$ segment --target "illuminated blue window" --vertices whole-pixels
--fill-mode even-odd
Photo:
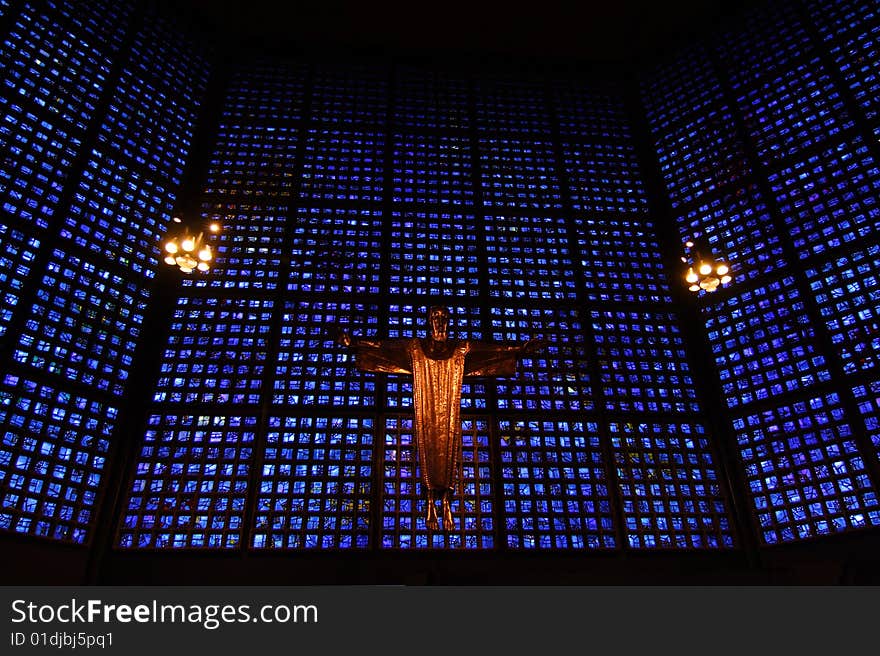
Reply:
[[[829,50],[831,57],[840,70],[856,100],[863,109],[874,131],[874,136],[880,138],[880,69],[880,49],[878,45],[878,33],[880,29],[880,14],[876,5],[855,0],[842,0],[826,1],[810,0],[807,4],[810,15],[816,23],[819,33]]]
[[[569,549],[612,549],[617,546],[612,517],[607,470],[603,458],[596,424],[592,422],[572,421],[521,421],[503,418],[499,423],[501,441],[500,460],[507,547],[518,550]]]
[[[455,530],[428,531],[424,520],[426,512],[427,494],[421,482],[416,453],[416,446],[411,417],[386,417],[381,461],[383,482],[381,498],[381,545],[383,549],[398,550],[442,548],[467,549],[483,549],[494,547],[494,528],[493,517],[495,497],[489,453],[488,422],[483,418],[462,417],[462,454],[457,486],[450,504],[455,524]]]
[[[398,65],[395,70],[395,98],[394,119],[397,124],[409,128],[437,128],[460,129],[467,128],[469,124],[468,97],[468,84],[465,78],[429,71],[423,71]]]
[[[730,74],[731,86],[747,132],[754,142],[758,156],[765,165],[795,154],[832,138],[853,125],[841,97],[815,51],[810,38],[792,6],[777,3],[750,14],[746,22],[746,28],[723,38],[719,50],[723,64]]]
[[[31,270],[33,261],[40,246],[40,241],[34,237],[28,237],[20,231],[0,223],[0,337],[5,335],[13,315],[19,305],[23,285]]]
[[[285,198],[291,196],[294,183],[295,148],[298,141],[297,129],[286,126],[234,124],[223,124],[218,131],[217,144],[208,169],[205,192],[214,194],[239,198],[243,201],[261,201],[264,197]]]
[[[237,125],[282,124],[302,119],[306,92],[306,79],[308,72],[306,64],[279,63],[268,61],[261,61],[234,69],[222,113],[221,122],[225,125]]]
[[[499,410],[593,410],[594,404],[588,370],[587,349],[580,312],[570,309],[495,307],[490,310],[492,318],[491,339],[497,342],[520,344],[531,338],[544,338],[548,345],[542,350],[519,359],[516,376],[497,379],[497,401]]]
[[[46,272],[38,288],[36,300],[30,311],[13,354],[14,360],[38,370],[118,396],[123,393],[141,331],[149,296],[136,282],[128,281],[119,275],[62,251],[54,250]]]
[[[562,203],[559,184],[555,172],[555,162],[552,144],[546,141],[524,141],[505,138],[484,138],[479,139],[481,179],[484,206],[502,208],[562,209]]]
[[[65,220],[61,236],[103,258],[117,262],[132,271],[149,278],[153,277],[159,253],[157,245],[164,226],[170,217],[174,196],[171,190],[155,179],[143,176],[136,169],[104,153],[93,149],[74,194],[69,215]]]
[[[852,389],[869,438],[873,446],[875,455],[880,456],[880,381],[873,380],[868,383],[857,385]]]
[[[354,364],[354,359],[350,350],[334,343],[336,327],[343,328],[356,337],[375,337],[378,324],[378,306],[351,302],[315,301],[287,302],[282,317],[281,335],[274,379],[273,403],[280,405],[330,405],[340,407],[370,407],[375,405],[376,374],[358,371]]]
[[[315,70],[312,97],[311,119],[318,121],[336,125],[368,124],[384,126],[386,121],[388,92],[387,87],[387,72],[384,68],[341,64],[336,66],[323,64]]]
[[[300,195],[302,199],[314,201],[343,200],[380,202],[383,198],[385,137],[382,133],[339,130],[334,128],[308,129],[306,136],[303,160],[303,170]]]
[[[129,61],[125,63],[98,136],[103,150],[108,150],[131,165],[146,167],[149,177],[159,180],[173,189],[180,183],[200,106],[207,84],[208,64],[164,19],[150,16],[135,36]]]
[[[750,175],[751,171],[741,142],[736,134],[736,125],[729,107],[724,100],[719,82],[713,70],[707,53],[699,45],[684,52],[672,64],[659,68],[642,87],[642,99],[653,137],[661,172],[667,187],[672,207],[678,208],[731,183],[739,182]]]
[[[699,412],[694,381],[691,376],[683,341],[674,315],[668,312],[598,311],[590,312],[596,346],[596,351],[605,393],[605,406],[609,411],[632,412]]]
[[[846,256],[841,256],[816,268],[809,268],[806,272],[815,299],[837,352],[843,362],[844,372],[851,373],[872,369],[877,365],[877,355],[880,351],[880,317],[877,312],[880,305],[880,286],[877,272],[880,265],[880,247],[872,246],[865,250],[857,250]]]
[[[569,240],[564,218],[533,218],[502,216],[484,216],[485,225],[486,255],[489,278],[489,295],[493,298],[574,300],[577,296],[575,280],[567,244]]]
[[[551,90],[552,103],[560,134],[567,139],[572,138],[596,140],[629,141],[632,135],[623,99],[618,92],[579,82],[563,81],[554,81]]]
[[[862,455],[857,448],[837,394],[832,393],[803,401],[779,405],[771,409],[734,419],[734,425],[749,492],[755,510],[758,530],[764,544],[774,544],[880,525],[880,505],[871,484]]]
[[[91,149],[62,232],[63,237],[74,240],[80,246],[150,277],[158,256],[156,244],[168,220],[192,140],[197,113],[207,84],[208,67],[206,61],[184,44],[184,39],[161,19],[148,16],[135,36],[130,59],[125,62],[110,99],[106,115],[99,128],[96,147]]]
[[[427,306],[401,305],[394,304],[388,307],[388,327],[387,336],[392,339],[423,338],[429,334],[427,323]],[[473,306],[466,307],[450,305],[449,333],[451,338],[465,340],[484,340],[484,335],[479,307]],[[388,374],[386,386],[386,405],[392,408],[411,408],[413,396],[412,377],[405,375],[394,375]],[[461,408],[466,411],[475,409],[486,410],[486,382],[483,378],[464,378],[461,395]]]
[[[577,239],[580,247],[583,278],[579,283],[586,291],[587,297],[592,301],[660,302],[671,303],[663,259],[655,237],[653,224],[648,220],[637,217],[616,218],[575,219]]]
[[[104,3],[79,3],[51,2],[49,10],[26,4],[0,47],[0,64],[2,91],[0,95],[0,149],[6,158],[0,174],[0,201],[5,212],[45,228],[56,211],[64,185],[96,108],[111,67],[111,60],[101,52],[106,49],[100,34],[93,30],[99,23],[111,36],[120,34],[128,7],[122,3],[115,9],[104,7]]]
[[[697,423],[612,422],[608,424],[623,514],[625,539],[629,547],[636,549],[685,549],[730,548],[734,546],[733,532],[727,503],[721,488],[708,437],[703,426]]]
[[[373,464],[373,419],[354,417],[319,417],[285,418],[274,416],[269,419],[255,519],[250,546],[257,549],[361,549],[369,546]]]
[[[393,198],[394,202],[449,204],[468,207],[474,205],[474,195],[471,162],[470,142],[466,137],[407,135],[394,135],[394,165]]]
[[[800,257],[805,258],[813,254],[820,254],[853,240],[874,239],[880,223],[880,206],[876,193],[880,185],[880,169],[861,138],[856,137],[851,141],[826,148],[768,175],[779,208]]]
[[[17,376],[7,375],[0,386],[0,423],[3,427],[0,437],[0,530],[49,538],[55,540],[83,544],[90,542],[98,503],[98,494],[111,436],[117,417],[118,409],[75,394]]]
[[[565,143],[563,147],[564,166],[568,179],[572,204],[575,209],[585,212],[610,212],[615,213],[634,212],[643,213],[647,211],[647,198],[633,146],[629,143],[601,143],[581,144]]]
[[[358,209],[303,208],[298,209],[293,234],[290,265],[292,269],[288,290],[306,292],[378,293],[380,285],[380,268],[383,234],[382,212],[378,210]]]
[[[62,0],[47,0],[46,4],[52,12],[56,12],[62,21],[67,21],[71,34],[77,34],[92,48],[96,48],[108,53],[115,53],[123,47],[126,25],[133,13],[133,2],[126,0],[78,0],[74,1]]]
[[[167,346],[163,354],[154,400],[178,403],[260,403],[263,371],[266,363],[273,304],[272,300],[196,298],[180,297],[174,312]]]
[[[116,542],[121,548],[216,549],[237,549],[241,542],[257,418],[252,416],[154,414],[149,417],[147,429],[135,464],[132,482]]]
[[[730,263],[732,275],[738,280],[753,278],[786,266],[781,245],[771,217],[759,190],[754,185],[711,198],[700,198],[702,202],[684,215],[680,215],[678,221],[682,242],[696,235],[704,235],[716,255]]]
[[[221,233],[212,240],[215,254],[209,275],[183,278],[182,286],[217,289],[260,290],[273,290],[277,288],[281,267],[285,226],[287,222],[288,210],[287,206],[255,205],[233,203],[206,205],[202,215],[205,222],[215,221],[221,225]]]
[[[544,83],[525,81],[521,79],[512,80],[488,80],[482,79],[475,81],[476,126],[481,130],[534,133],[547,136],[551,133],[550,115],[545,99]]]
[[[474,216],[450,212],[410,211],[392,212],[390,248],[392,253],[389,292],[394,295],[399,294],[445,297],[467,296],[476,298],[480,293],[480,281],[479,248],[477,226]]]
[[[703,308],[708,338],[711,343],[724,396],[730,408],[756,401],[766,400],[783,393],[807,389],[831,378],[824,357],[817,346],[813,329],[804,309],[804,303],[791,278],[784,278],[750,291],[745,291],[718,304],[708,305]]]

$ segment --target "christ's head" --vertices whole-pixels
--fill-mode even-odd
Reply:
[[[446,341],[448,334],[449,317],[450,313],[448,308],[444,306],[431,306],[428,310],[428,321],[432,339],[436,341]]]

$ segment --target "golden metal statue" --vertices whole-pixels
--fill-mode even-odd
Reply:
[[[422,481],[428,493],[426,524],[429,529],[439,529],[436,501],[441,500],[444,530],[454,530],[450,499],[456,485],[462,446],[460,406],[463,376],[507,376],[514,375],[517,357],[537,350],[544,345],[543,340],[531,339],[521,345],[492,344],[475,341],[450,339],[448,335],[449,309],[443,306],[433,306],[428,309],[429,336],[425,338],[382,340],[358,339],[341,330],[336,339],[337,343],[355,349],[355,365],[362,371],[413,375],[415,421],[414,426]]]

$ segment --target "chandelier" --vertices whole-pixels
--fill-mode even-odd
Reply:
[[[680,259],[687,267],[684,277],[690,291],[695,292],[703,291],[714,292],[721,286],[726,285],[732,281],[731,266],[721,258],[716,258],[706,239],[695,238],[685,242],[685,255]]]
[[[207,235],[204,229],[195,230],[192,226],[186,225],[180,218],[175,216],[172,220],[173,224],[169,230],[163,245],[164,261],[168,265],[178,267],[181,272],[187,274],[191,273],[195,270],[205,272],[209,270],[214,257],[213,249],[208,241],[213,234],[219,233],[220,229],[219,223],[211,223],[207,228]]]

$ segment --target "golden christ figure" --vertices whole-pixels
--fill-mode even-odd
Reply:
[[[446,306],[433,306],[428,309],[429,336],[424,338],[377,340],[355,338],[341,330],[336,339],[337,343],[355,350],[355,365],[362,371],[413,375],[415,421],[414,426],[422,481],[428,493],[426,524],[429,529],[439,529],[436,501],[441,500],[444,530],[454,530],[454,523],[449,501],[456,485],[462,448],[460,403],[463,376],[509,376],[515,373],[517,357],[543,348],[543,340],[531,339],[521,345],[492,344],[475,341],[450,339],[448,333],[450,312]]]

